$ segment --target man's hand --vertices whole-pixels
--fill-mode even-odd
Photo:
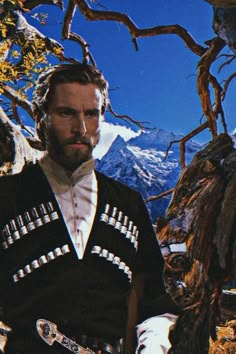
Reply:
[[[176,322],[177,316],[172,314],[167,313],[162,315],[161,315],[150,318],[144,321],[144,322],[137,326],[138,346],[137,344],[136,354],[167,354],[169,349],[172,347],[169,341],[169,330],[171,326]]]

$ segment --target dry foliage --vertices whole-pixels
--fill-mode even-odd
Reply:
[[[216,329],[217,333],[217,340],[213,341],[211,338],[210,343],[210,347],[209,354],[235,354],[236,352],[236,320],[232,320],[228,321],[223,325],[219,326],[218,325]]]

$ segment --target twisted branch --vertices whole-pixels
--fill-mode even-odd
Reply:
[[[75,33],[71,32],[68,35],[68,39],[69,39],[76,42],[77,43],[81,46],[83,53],[83,61],[86,62],[92,62],[90,63],[94,66],[96,66],[96,63],[94,58],[90,51],[88,50],[89,46],[89,45],[82,37]]]
[[[226,93],[228,89],[229,85],[234,78],[236,77],[236,73],[234,73],[226,80],[222,93],[222,100],[224,100],[226,95]]]
[[[144,200],[145,203],[152,202],[152,201],[160,199],[168,195],[173,193],[174,192],[174,188],[173,188],[171,189],[170,189],[159,194],[160,195],[155,196],[151,196]]]
[[[227,126],[225,118],[224,111],[222,105],[222,88],[219,84],[215,77],[213,75],[209,74],[209,80],[211,83],[214,89],[215,95],[215,103],[214,107],[215,107],[213,111],[215,115],[215,119],[217,119],[218,115],[219,114],[220,114],[223,127],[224,128],[224,132],[227,133]]]
[[[213,137],[217,136],[217,129],[216,120],[217,116],[215,112],[213,111],[212,106],[210,95],[209,82],[211,76],[210,73],[210,66],[215,60],[220,51],[225,47],[225,42],[221,38],[217,37],[208,42],[209,46],[210,45],[208,50],[202,56],[199,62],[198,67],[198,75],[197,82],[198,92],[200,97],[203,110],[205,116],[208,121],[211,132]]]
[[[121,115],[115,112],[112,107],[110,103],[109,103],[107,107],[109,112],[115,117],[121,119],[122,119],[128,122],[129,123],[131,122],[138,126],[141,130],[143,130],[146,128],[142,125],[145,123],[149,123],[147,122],[141,122],[134,119],[132,117],[128,115]]]
[[[185,160],[185,143],[193,137],[195,136],[204,130],[209,126],[209,122],[205,122],[197,128],[192,131],[188,134],[182,138],[178,140],[175,140],[171,141],[167,148],[165,159],[167,158],[169,150],[174,143],[180,143],[180,164],[182,169],[184,169],[186,167]]]
[[[69,1],[68,4],[66,12],[64,18],[63,26],[62,31],[62,38],[64,39],[68,39],[69,37],[70,30],[71,24],[76,8],[76,7],[73,1]]]
[[[24,98],[24,99],[20,97],[18,93],[13,89],[5,84],[0,84],[0,87],[3,92],[3,96],[4,95],[13,102],[23,108],[29,115],[33,120],[33,111],[31,102]]]
[[[133,40],[139,37],[148,37],[166,34],[175,34],[181,38],[185,42],[186,46],[199,56],[203,55],[206,50],[207,49],[203,47],[196,42],[186,29],[179,25],[161,26],[154,26],[156,27],[142,29],[138,28],[131,18],[128,15],[113,11],[102,11],[94,10],[89,6],[85,0],[72,0],[68,1],[77,5],[81,12],[88,20],[93,21],[101,20],[110,21],[114,21],[122,23],[127,27],[130,33]]]

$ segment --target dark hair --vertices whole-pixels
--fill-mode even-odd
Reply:
[[[68,83],[77,82],[84,85],[92,83],[98,86],[102,95],[103,99],[102,113],[104,113],[107,105],[108,97],[108,84],[103,75],[97,68],[91,65],[83,63],[77,63],[75,64],[60,64],[48,69],[47,72],[40,75],[35,88],[33,96],[33,113],[37,123],[44,117],[48,110],[49,104],[54,92],[55,86],[61,83]]]

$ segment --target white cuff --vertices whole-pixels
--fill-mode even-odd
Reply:
[[[167,354],[169,349],[172,348],[168,338],[169,334],[169,330],[171,326],[176,322],[177,316],[169,313],[165,313],[165,314],[149,318],[140,324],[136,327],[137,331],[138,343],[136,351],[136,354]]]

